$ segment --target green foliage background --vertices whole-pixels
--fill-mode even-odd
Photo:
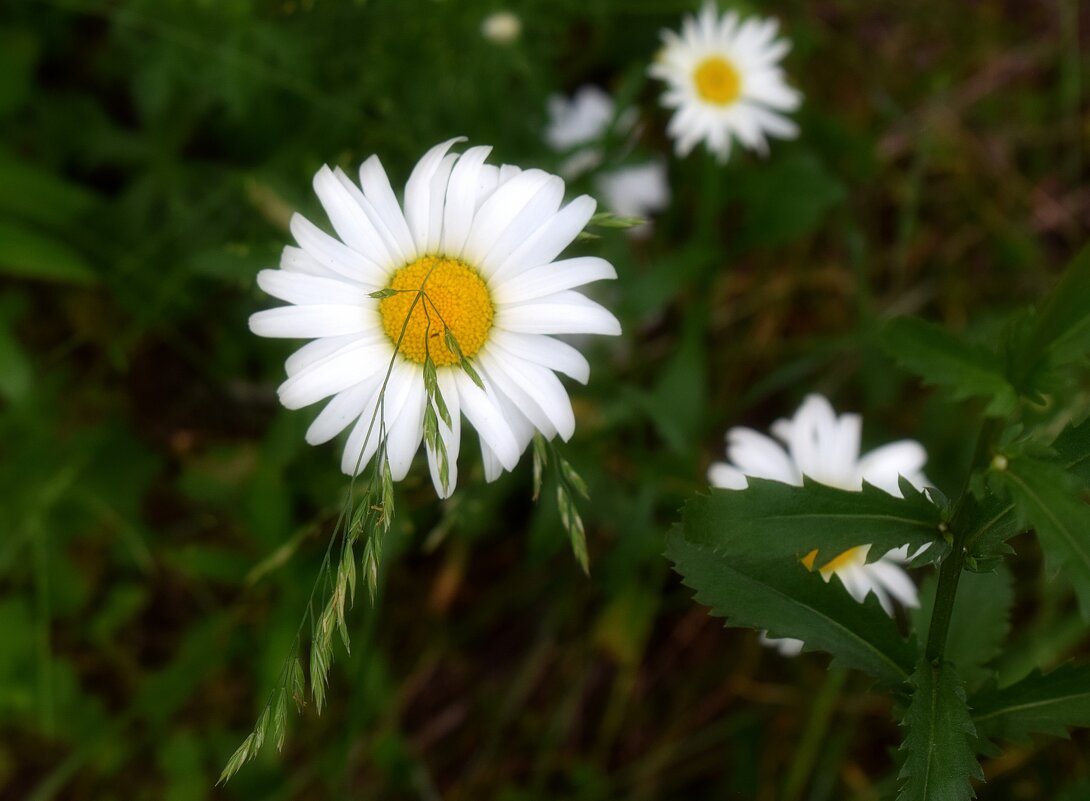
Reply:
[[[763,428],[813,390],[864,414],[869,442],[914,435],[929,448],[928,475],[943,489],[972,456],[964,420],[885,357],[877,333],[882,319],[910,312],[985,339],[1002,313],[1043,296],[1090,233],[1087,11],[1075,1],[901,4],[795,0],[749,7],[779,17],[794,46],[785,68],[805,95],[799,142],[775,143],[767,160],[737,154],[725,170],[701,153],[668,163],[674,200],[646,241],[612,233],[577,248],[609,257],[621,278],[603,294],[626,328],[619,342],[591,344],[592,382],[572,390],[580,427],[566,454],[588,482],[589,581],[573,562],[553,506],[530,504],[530,465],[487,486],[469,448],[455,498],[440,505],[422,468],[399,487],[399,516],[377,609],[356,605],[351,656],[338,652],[327,710],[295,720],[281,757],[270,749],[221,789],[212,784],[261,707],[289,646],[345,489],[335,447],[309,448],[301,436],[313,413],[281,411],[274,394],[290,344],[256,339],[245,328],[248,314],[269,304],[253,284],[257,269],[276,264],[291,210],[323,220],[309,181],[323,162],[353,168],[374,151],[400,183],[425,148],[454,134],[496,146],[496,160],[555,169],[560,159],[542,144],[546,96],[594,81],[640,108],[644,124],[637,155],[670,154],[656,87],[642,77],[662,27],[675,27],[691,3],[593,0],[512,3],[524,30],[510,46],[483,40],[479,27],[496,2],[468,1],[8,0],[0,17],[0,498],[7,524],[0,538],[0,799],[402,798],[869,799],[891,797],[896,781],[891,703],[817,654],[785,661],[742,630],[723,631],[667,568],[666,533],[734,423]],[[1004,683],[1090,652],[1090,643],[1064,579],[1047,580],[1035,540],[1015,538],[1013,645],[998,656]],[[1090,792],[1090,743],[1084,731],[1069,741],[1034,737],[983,764],[987,799],[1085,798]]]

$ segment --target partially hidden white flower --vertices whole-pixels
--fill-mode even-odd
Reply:
[[[792,419],[779,419],[770,427],[775,438],[745,427],[733,427],[726,434],[728,462],[713,463],[708,470],[708,480],[713,486],[741,491],[748,486],[747,477],[768,479],[801,486],[803,476],[836,488],[859,491],[865,481],[897,497],[902,497],[898,482],[902,476],[921,491],[927,482],[922,470],[927,458],[924,448],[917,441],[905,440],[888,444],[860,456],[861,418],[855,414],[838,415],[824,397],[815,394],[807,397]],[[872,591],[887,614],[894,614],[893,599],[905,606],[918,606],[918,590],[902,566],[909,559],[906,547],[893,550],[867,564],[870,545],[862,545],[837,556],[818,569],[827,582],[835,573],[855,600],[861,603]],[[778,640],[762,635],[762,643],[776,646],[780,652],[789,655],[801,651],[802,642],[788,638]],[[803,560],[807,567],[813,569],[814,553]]]
[[[452,425],[439,420],[438,431],[448,455],[449,480],[443,484],[436,452],[426,447],[432,479],[439,496],[448,497],[456,484],[462,415],[478,432],[487,480],[513,468],[537,430],[547,438],[572,436],[575,421],[570,399],[556,372],[586,383],[590,365],[577,349],[553,337],[558,334],[620,334],[620,324],[610,312],[574,289],[590,282],[617,277],[611,264],[599,257],[556,258],[579,234],[595,211],[595,200],[583,195],[563,206],[564,180],[541,170],[485,164],[491,147],[471,147],[461,154],[449,153],[457,138],[430,149],[411,172],[400,205],[380,160],[373,155],[361,165],[359,185],[339,169],[321,168],[313,185],[337,236],[331,236],[298,214],[290,222],[298,247],[286,246],[279,269],[262,270],[257,283],[267,294],[293,304],[256,313],[250,319],[250,329],[260,336],[314,339],[287,358],[287,379],[277,390],[284,407],[296,409],[331,398],[305,434],[309,444],[325,443],[350,426],[341,466],[348,475],[362,471],[377,451],[380,427],[387,432],[386,448],[393,480],[404,478],[422,441],[426,398],[424,363],[430,356]],[[447,328],[483,383],[480,389],[445,342]],[[383,288],[397,291],[383,298],[370,296]]]
[[[727,162],[734,137],[745,147],[763,154],[768,151],[767,137],[794,138],[798,132],[797,125],[781,113],[794,111],[801,104],[801,94],[787,84],[779,63],[791,46],[787,40],[776,38],[779,23],[774,19],[749,18],[743,21],[733,10],[720,17],[713,2],[706,2],[698,16],[684,16],[680,34],[670,30],[661,31],[665,45],[649,69],[650,75],[667,83],[660,102],[665,108],[676,109],[668,125],[668,133],[674,139],[677,155],[686,156],[701,139],[720,162]]]
[[[481,33],[484,38],[497,44],[506,45],[516,41],[521,33],[522,26],[520,18],[512,12],[504,10],[495,12],[484,18],[481,27]]]
[[[636,126],[637,114],[636,108],[628,108],[617,115],[614,99],[599,87],[588,85],[578,89],[570,99],[561,95],[554,95],[549,98],[547,111],[549,118],[544,137],[550,148],[559,153],[569,153],[558,170],[569,181],[598,169],[605,160],[601,142],[611,128],[620,136],[631,133]],[[608,210],[620,216],[633,217],[646,217],[663,210],[669,205],[670,191],[665,164],[656,160],[639,164],[621,166],[603,171],[594,177],[595,190]],[[650,230],[646,224],[628,230],[638,235]]]

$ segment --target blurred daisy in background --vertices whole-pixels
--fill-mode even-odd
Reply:
[[[484,38],[497,44],[504,45],[511,44],[520,37],[522,27],[520,18],[511,11],[497,11],[484,18],[481,25],[481,33]]]
[[[733,137],[742,145],[763,155],[768,151],[767,137],[790,139],[798,135],[797,125],[781,113],[794,111],[801,104],[801,93],[787,85],[779,63],[791,46],[787,40],[776,38],[779,23],[773,19],[752,18],[742,21],[733,10],[720,17],[713,3],[707,1],[697,17],[683,17],[681,33],[665,29],[661,34],[665,44],[649,69],[650,75],[665,82],[667,87],[661,98],[662,105],[675,111],[668,125],[668,133],[675,141],[676,154],[686,157],[701,139],[721,163],[728,161]]]
[[[447,498],[456,484],[462,415],[478,432],[487,480],[513,469],[535,432],[568,439],[576,426],[570,400],[556,372],[586,383],[590,365],[576,349],[552,336],[558,334],[620,334],[620,324],[610,312],[574,289],[590,282],[615,277],[614,267],[600,257],[557,258],[593,216],[596,202],[585,194],[562,206],[565,181],[544,171],[486,164],[491,147],[472,147],[459,155],[449,152],[456,138],[428,150],[411,173],[400,204],[376,155],[362,163],[359,185],[339,169],[321,168],[313,184],[337,236],[331,236],[298,214],[290,225],[299,247],[286,246],[279,269],[262,270],[257,283],[267,293],[290,304],[252,315],[250,329],[260,336],[314,339],[288,358],[279,397],[292,410],[331,398],[305,434],[309,444],[324,443],[351,426],[341,464],[344,473],[359,474],[376,453],[382,429],[393,480],[404,478],[423,439],[426,404],[425,363],[430,359],[452,423],[437,423],[449,466],[449,481],[442,481],[436,451],[425,447],[437,494]],[[462,367],[463,355],[482,383]]]
[[[808,395],[792,419],[779,419],[770,427],[775,439],[745,426],[732,428],[726,434],[728,461],[711,464],[707,480],[716,487],[741,491],[748,486],[747,476],[802,486],[803,476],[839,489],[860,491],[864,481],[900,498],[899,477],[903,477],[921,491],[926,483],[922,470],[928,456],[918,441],[901,440],[860,455],[861,417],[855,414],[838,415],[822,395]],[[847,550],[818,569],[827,583],[835,573],[855,600],[862,602],[872,591],[885,611],[893,616],[895,600],[905,606],[918,606],[918,590],[902,566],[909,558],[905,548],[892,550],[868,564],[869,544]],[[800,653],[803,643],[792,639],[776,640],[761,634],[761,641],[788,655]],[[802,560],[808,569],[814,569],[815,551]]]
[[[548,122],[544,135],[545,143],[557,153],[567,155],[557,171],[567,179],[572,180],[599,170],[605,160],[604,141],[608,135],[623,138],[637,136],[637,110],[630,107],[617,114],[614,98],[597,86],[587,85],[578,89],[570,99],[560,95],[552,95],[547,102]],[[649,162],[606,168],[592,177],[595,191],[607,209],[618,216],[646,218],[667,208],[671,199],[665,164],[657,159]],[[640,236],[650,233],[650,225],[645,224],[628,229],[630,234]]]

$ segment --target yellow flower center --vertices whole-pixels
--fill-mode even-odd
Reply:
[[[820,568],[821,575],[826,579],[838,570],[856,562],[861,562],[865,560],[869,546],[864,545],[852,548],[838,555]],[[814,570],[814,563],[818,553],[815,549],[809,553],[802,559],[802,563],[810,570]]]
[[[389,288],[398,292],[381,300],[379,306],[383,327],[386,333],[395,344],[400,340],[400,352],[406,359],[423,364],[428,354],[436,366],[457,365],[458,359],[445,343],[445,329],[450,329],[464,357],[475,356],[487,340],[494,317],[494,308],[488,288],[478,273],[462,261],[438,256],[424,256],[401,268],[392,277]]]
[[[695,70],[693,76],[697,91],[701,99],[713,104],[725,106],[735,102],[741,94],[741,78],[737,70],[731,62],[719,56],[710,56],[702,61]]]

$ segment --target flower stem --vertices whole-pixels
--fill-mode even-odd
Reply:
[[[951,553],[942,564],[928,634],[925,653],[927,659],[934,664],[940,663],[943,657],[955,599],[957,588],[964,565],[964,548],[963,537],[955,532]]]
[[[949,524],[952,533],[951,552],[941,565],[925,651],[925,657],[937,666],[943,658],[959,580],[965,565],[966,549],[966,534],[969,528],[965,519],[966,502],[972,477],[976,470],[986,465],[990,457],[990,446],[1000,426],[996,420],[987,420],[980,429],[968,472]]]

